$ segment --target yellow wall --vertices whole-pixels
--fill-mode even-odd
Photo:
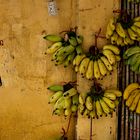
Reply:
[[[56,0],[58,9],[58,16],[49,16],[48,13],[47,4],[48,0],[0,0],[0,40],[4,40],[4,46],[0,46],[0,74],[3,84],[0,88],[0,140],[55,140],[56,137],[60,136],[62,127],[67,128],[68,121],[61,117],[52,116],[52,106],[48,104],[48,98],[51,94],[47,89],[48,85],[55,84],[62,82],[72,81],[77,79],[79,85],[78,89],[83,91],[88,89],[91,83],[87,80],[83,80],[80,76],[75,74],[70,67],[65,69],[61,66],[55,67],[51,60],[50,55],[45,55],[46,48],[48,44],[42,37],[48,33],[52,33],[56,34],[71,27],[78,26],[78,32],[85,36],[84,44],[84,48],[86,51],[93,41],[94,43],[93,33],[97,31],[101,26],[102,30],[102,34],[104,34],[108,19],[112,16],[112,10],[118,7],[118,1],[114,0],[113,1],[107,0]],[[93,123],[94,139],[99,140],[114,140],[116,133],[116,116],[115,113],[113,118],[103,118],[100,120],[95,120]],[[77,125],[74,117],[70,125],[69,140],[74,140],[77,129],[77,139],[89,140],[89,127],[90,121],[79,116]],[[110,77],[107,77],[107,84],[103,81],[104,86],[112,86],[116,87],[116,73]],[[105,43],[105,40],[99,40],[99,48]],[[85,87],[85,82],[87,83]]]

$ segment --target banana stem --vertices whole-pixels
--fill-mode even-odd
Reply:
[[[92,130],[93,124],[92,123],[92,119],[91,117],[90,126],[90,140],[92,140]]]

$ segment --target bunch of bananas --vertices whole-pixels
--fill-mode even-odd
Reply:
[[[136,3],[140,3],[140,0],[127,0],[130,2]]]
[[[128,65],[130,65],[130,69],[135,72],[138,73],[140,73],[140,46],[131,46],[133,47],[129,48],[124,52],[123,57],[125,59],[125,63]]]
[[[47,49],[46,53],[48,54],[52,54],[52,61],[56,61],[55,62],[56,67],[57,65],[64,64],[64,67],[67,67],[72,62],[74,58],[77,54],[81,54],[82,52],[82,47],[83,37],[79,35],[78,35],[73,31],[67,31],[64,35],[64,37],[63,37],[56,35],[52,35],[50,34],[45,36],[44,39],[45,39],[52,42],[52,43]]]
[[[115,44],[119,46],[123,46],[130,45],[134,44],[135,39],[136,41],[140,41],[140,15],[139,17],[135,17],[135,18],[131,20],[128,15],[128,17],[126,21],[125,21],[121,18],[123,17],[112,17],[109,21],[108,26],[107,24],[106,38],[110,40],[112,44]]]
[[[54,104],[53,110],[53,114],[57,115],[59,116],[63,114],[66,117],[70,115],[72,112],[73,114],[77,112],[78,108],[79,100],[79,95],[75,87],[69,83],[68,83],[64,85],[53,85],[48,87],[48,89],[54,92],[54,94],[49,98],[49,102],[48,103]]]
[[[113,110],[114,112],[116,107],[119,103],[119,99],[122,95],[122,94],[119,90],[113,89],[102,90],[101,86],[100,88],[99,86],[98,90],[94,87],[96,86],[92,86],[90,92],[87,93],[82,96],[82,94],[79,95],[79,110],[80,114],[86,117],[91,118],[98,118],[102,116],[108,116],[106,115],[111,114],[112,116]]]
[[[139,114],[140,114],[140,85],[137,83],[132,83],[128,85],[124,91],[123,97],[125,101],[126,99],[125,105],[126,103],[126,106],[130,109],[128,110],[133,111]]]
[[[87,55],[85,54],[78,55],[74,58],[73,63],[75,71],[80,73],[82,76],[83,77],[87,78],[87,79],[91,80],[95,78],[96,79],[101,79],[108,74],[113,70],[113,65],[115,65],[117,61],[120,61],[120,55],[119,57],[120,52],[119,48],[117,46],[108,44],[108,45],[103,46],[103,49],[100,53],[99,50],[94,54],[89,51],[89,53]]]

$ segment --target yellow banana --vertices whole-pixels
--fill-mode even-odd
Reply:
[[[55,103],[62,95],[63,97],[63,91],[57,91],[56,93],[55,91],[55,95],[54,93],[50,98],[48,103]]]
[[[113,70],[113,68],[111,64],[110,64],[108,60],[105,56],[101,56],[100,58],[103,62],[108,70],[111,71]]]
[[[116,97],[121,97],[122,96],[122,92],[118,90],[114,89],[109,89],[105,90],[105,92],[110,93],[112,93],[116,95]]]
[[[85,75],[87,70],[90,59],[87,57],[85,57],[81,62],[79,68],[79,72],[83,77]]]
[[[130,107],[133,101],[137,94],[139,94],[140,90],[138,89],[134,89],[136,90],[132,91],[130,95],[126,101],[126,106]]]
[[[135,22],[139,22],[140,20],[140,16],[136,17],[132,20]]]
[[[64,116],[66,117],[70,115],[72,113],[71,108],[67,108],[69,109],[65,109],[64,112]]]
[[[49,47],[46,51],[47,54],[55,53],[58,49],[62,47],[62,42],[57,42],[55,43]]]
[[[83,54],[81,55],[77,55],[73,61],[73,65],[76,66],[74,65],[79,66],[81,62],[86,56],[87,55]]]
[[[103,49],[103,53],[107,58],[110,64],[113,65],[116,63],[116,59],[115,56],[111,50],[109,50],[105,49],[104,51]]]
[[[85,117],[89,116],[90,111],[87,109],[85,109],[83,115]]]
[[[90,118],[94,119],[96,117],[96,113],[95,110],[92,110],[92,112],[91,110],[89,114]]]
[[[53,108],[54,111],[59,109],[63,109],[64,105],[65,105],[65,101],[63,96],[59,98],[54,105],[54,110]]]
[[[104,97],[106,97],[112,100],[116,100],[116,95],[112,93],[109,92],[105,92],[104,95]]]
[[[110,108],[108,106],[104,101],[104,100],[101,99],[99,100],[102,108],[104,112],[104,113],[108,114],[110,112]]]
[[[94,75],[94,71],[93,73],[94,68],[94,64],[93,60],[90,60],[86,73],[86,77],[87,79],[92,80]]]
[[[116,107],[117,105],[118,107],[119,101],[117,98],[114,102]]]
[[[109,21],[109,24],[112,30],[114,31],[115,30],[116,18],[115,17],[111,17]]]
[[[134,25],[132,25],[131,28],[134,32],[140,36],[140,28]]]
[[[118,63],[121,59],[120,55],[115,55],[116,60]]]
[[[128,28],[127,30],[129,35],[132,40],[137,40],[138,36],[131,28]]]
[[[101,117],[103,114],[103,110],[99,101],[100,100],[96,100],[95,104],[96,108],[96,113],[98,117]]]
[[[70,108],[72,103],[72,99],[70,98],[65,98],[64,101],[65,102],[64,105],[64,109],[69,109]]]
[[[54,114],[59,116],[65,111],[62,109],[56,109],[58,110],[54,110],[53,113]]]
[[[110,24],[108,24],[107,26],[106,35],[107,40],[108,39],[112,36],[114,31],[112,29],[110,26]]]
[[[79,66],[75,66],[74,69],[76,73],[79,71]]]
[[[123,38],[125,38],[125,32],[121,24],[122,23],[117,22],[119,23],[116,23],[116,28],[115,28],[117,33],[119,33],[117,34]]]
[[[76,93],[77,95],[77,91],[74,87],[64,92],[63,95],[65,97],[70,97],[75,95]]]
[[[112,109],[115,109],[115,103],[111,100],[109,98],[103,97],[102,98],[107,105]]]
[[[101,59],[99,59],[97,60],[100,72],[102,76],[106,76],[108,71],[105,65]]]
[[[80,114],[83,115],[85,109],[85,105],[79,104],[78,109]]]
[[[130,107],[129,106],[129,110],[134,111],[135,110],[138,103],[140,99],[140,90],[139,92],[134,99]]]
[[[140,28],[140,22],[138,21],[139,22],[134,22],[134,25]]]
[[[117,38],[118,38],[118,34],[115,32],[114,32],[110,39],[111,39],[111,44],[116,44]]]
[[[128,98],[131,92],[136,89],[139,88],[139,84],[137,83],[132,83],[130,84],[125,88],[123,96],[124,100]]]
[[[140,99],[136,108],[136,113],[140,114]]]
[[[119,36],[118,37],[116,43],[118,46],[121,46],[123,42],[123,38]]]
[[[94,63],[94,71],[93,69],[94,73],[94,77],[97,79],[100,79],[101,78],[101,74],[99,68],[97,60],[95,60]]]
[[[85,104],[86,108],[91,111],[93,108],[92,104],[93,104],[91,96],[87,96]]]
[[[104,50],[107,49],[111,50],[115,55],[119,55],[120,53],[120,51],[118,47],[114,45],[109,44],[104,46],[103,47]]]

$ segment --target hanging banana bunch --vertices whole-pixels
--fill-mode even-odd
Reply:
[[[128,14],[125,14],[120,16],[114,17],[112,17],[109,21],[108,26],[107,24],[106,37],[109,41],[110,40],[111,43],[119,46],[123,46],[130,45],[134,44],[134,41],[140,41],[140,17],[136,17],[133,19],[132,20]]]
[[[132,111],[137,112],[135,113],[140,114],[140,87],[139,83],[132,83],[128,85],[125,89],[123,95],[124,100],[126,100],[126,102],[125,103],[129,110]]]
[[[76,32],[76,31],[69,30],[71,31],[66,31],[63,37],[59,36],[60,35],[55,35],[49,34],[43,37],[47,40],[53,43],[47,48],[46,53],[48,54],[52,54],[52,61],[54,61],[56,66],[62,64],[65,66],[63,67],[68,67],[68,65],[70,65],[77,54],[80,55],[82,52],[82,46],[83,38],[81,35],[77,35]]]
[[[87,78],[85,79],[93,80],[94,78],[99,80],[100,79],[101,79],[112,72],[113,70],[113,66],[121,59],[120,55],[120,51],[118,47],[114,45],[108,44],[109,45],[104,45],[102,50],[98,50],[97,47],[94,52],[92,51],[91,51],[93,46],[89,49],[89,53],[85,54],[78,55],[74,58],[73,63],[74,68],[76,72],[79,72],[82,76],[83,77]]]
[[[104,90],[100,85],[96,83],[96,84],[91,87],[90,91],[82,96],[82,94],[79,95],[79,108],[78,106],[79,113],[85,117],[92,118],[99,118],[103,116],[111,115],[112,117],[113,112],[118,105],[119,103],[120,98],[122,95],[121,91],[120,91],[116,89],[108,89]]]
[[[48,90],[52,91],[53,92],[54,92],[52,96],[49,98],[49,102],[47,103],[52,104],[54,105],[53,109],[53,113],[54,115],[58,115],[59,116],[63,114],[66,117],[72,114],[75,114],[77,112],[78,108],[79,100],[79,96],[78,92],[74,86],[70,82],[64,85],[53,85],[48,87]]]
[[[129,48],[124,52],[123,57],[125,60],[125,64],[130,65],[130,69],[138,74],[140,73],[140,46],[135,46],[137,45],[133,46]]]

